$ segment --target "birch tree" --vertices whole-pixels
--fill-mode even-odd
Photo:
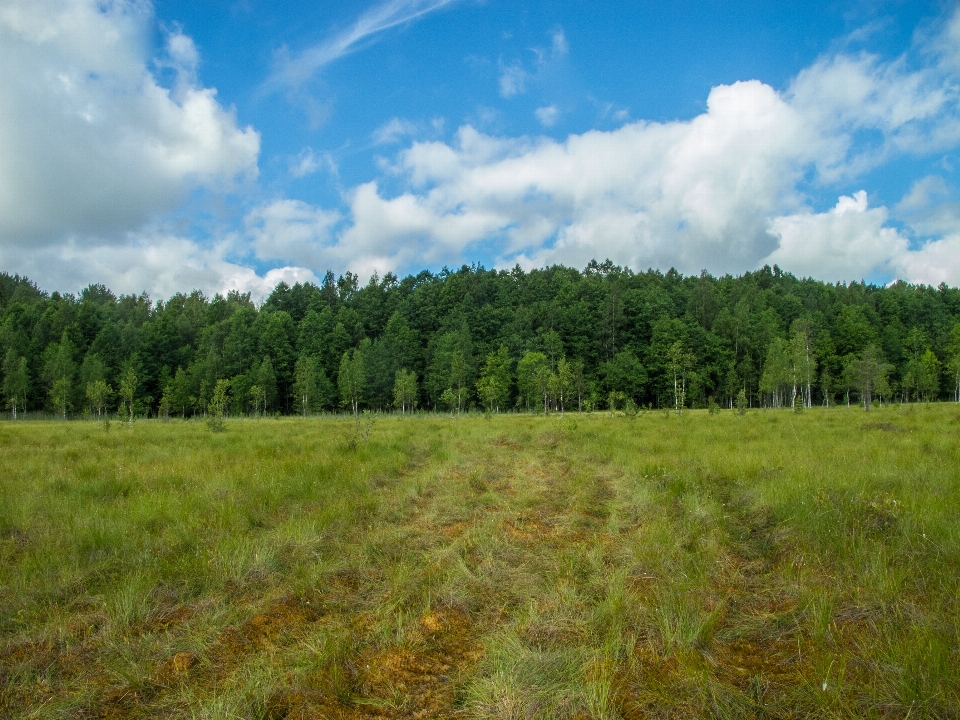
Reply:
[[[365,383],[365,373],[364,360],[362,351],[358,348],[351,351],[345,351],[340,361],[338,380],[338,387],[343,405],[351,408],[352,413],[357,417]]]
[[[762,392],[770,394],[772,408],[781,408],[787,405],[786,393],[793,376],[793,368],[791,360],[791,347],[783,338],[774,338],[768,346],[766,358],[760,380],[760,388]]]
[[[29,385],[29,378],[26,357],[18,356],[13,349],[9,349],[4,360],[3,369],[4,375],[3,392],[7,407],[11,409],[14,421],[17,419],[18,409],[25,410],[26,397]]]
[[[404,369],[396,371],[394,387],[394,407],[401,410],[402,415],[410,409],[411,413],[415,406],[418,392],[417,377],[415,373]]]
[[[211,430],[215,432],[222,432],[225,428],[224,416],[229,396],[230,381],[226,379],[219,379],[216,384],[208,407],[208,424]]]
[[[185,418],[186,411],[192,404],[193,400],[190,393],[190,381],[187,372],[181,367],[177,369],[171,384],[171,398],[172,408],[176,411],[180,412],[182,418]]]
[[[258,368],[254,385],[259,385],[263,393],[263,408],[264,414],[275,403],[277,392],[277,378],[273,363],[269,355],[265,355]]]
[[[539,404],[542,400],[545,413],[548,392],[550,369],[548,361],[545,355],[539,352],[526,352],[517,365],[517,382],[520,399],[525,403],[528,408],[532,405]]]
[[[467,368],[464,353],[459,350],[453,353],[451,357],[450,380],[450,389],[454,392],[456,410],[458,414],[463,411],[466,394]]]
[[[263,413],[265,405],[265,394],[264,390],[260,385],[254,384],[248,390],[249,395],[254,407],[254,415],[259,418]]]
[[[809,334],[803,329],[795,331],[791,343],[792,378],[793,382],[793,393],[791,401],[794,405],[798,387],[802,395],[802,407],[812,407],[812,383],[816,370],[816,360],[812,349]]]
[[[554,391],[558,400],[560,412],[562,418],[565,408],[565,400],[568,395],[573,384],[573,369],[565,356],[562,356],[558,362],[556,371],[554,375],[555,379],[554,384]]]
[[[587,389],[586,378],[584,371],[584,362],[578,358],[571,362],[572,390],[577,395],[577,400],[578,412],[582,412],[583,406],[583,399]]]
[[[121,400],[120,412],[128,417],[129,426],[132,427],[134,420],[134,401],[138,380],[136,373],[132,366],[125,370],[120,379],[119,388],[119,392]]]
[[[74,348],[65,330],[59,343],[51,344],[50,354],[45,366],[45,374],[50,387],[49,396],[54,407],[64,420],[71,405],[70,400],[70,395],[73,388],[73,381],[76,370],[73,358]]]
[[[488,354],[480,378],[477,383],[477,392],[482,404],[488,412],[499,412],[500,407],[505,404],[509,395],[510,381],[510,360],[508,347],[502,344],[496,352]]]
[[[295,361],[293,393],[304,418],[311,406],[311,401],[315,400],[317,384],[317,365],[314,356],[303,354]]]
[[[675,403],[675,412],[679,417],[685,404],[687,386],[687,374],[693,363],[693,356],[684,347],[682,341],[676,340],[668,351],[668,366],[672,374]]]
[[[110,385],[101,379],[88,384],[86,390],[86,395],[93,409],[97,416],[98,429],[101,425],[102,414],[113,391]]]
[[[932,350],[927,349],[920,358],[917,364],[918,369],[917,386],[917,390],[925,402],[929,402],[936,399],[939,394],[939,379],[941,371],[941,363]]]
[[[865,411],[870,411],[872,404],[874,391],[886,384],[886,378],[889,374],[890,366],[884,362],[882,355],[875,345],[869,345],[856,360],[853,366],[857,388],[860,392]]]
[[[954,384],[955,402],[960,403],[960,321],[952,327],[946,348],[947,356],[946,366],[952,376]]]

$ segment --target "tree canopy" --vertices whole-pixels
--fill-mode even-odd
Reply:
[[[583,270],[557,266],[534,270],[489,270],[475,266],[399,278],[390,273],[362,285],[356,275],[328,273],[321,285],[280,283],[259,307],[244,292],[208,297],[197,290],[155,302],[146,295],[116,295],[101,285],[92,285],[76,295],[44,292],[24,277],[0,273],[0,351],[4,407],[14,410],[44,410],[63,415],[97,411],[86,389],[100,383],[118,390],[112,400],[147,413],[204,414],[221,379],[229,382],[227,413],[379,409],[397,407],[397,377],[404,378],[399,409],[440,407],[445,395],[457,410],[483,407],[495,413],[520,407],[538,411],[604,404],[612,391],[642,407],[706,406],[710,398],[731,408],[742,391],[749,404],[790,406],[798,395],[806,406],[853,392],[861,403],[878,394],[912,400],[957,399],[960,393],[960,291],[949,286],[828,284],[767,267],[737,277],[634,271],[607,263],[592,262]],[[137,379],[129,395],[131,371]]]

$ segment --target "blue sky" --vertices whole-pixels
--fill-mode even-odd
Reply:
[[[821,279],[960,283],[960,202],[956,167],[960,142],[960,17],[954,4],[911,2],[738,3],[722,2],[613,3],[426,0],[333,3],[46,0],[0,0],[0,268],[26,274],[46,288],[75,291],[92,282],[160,297],[197,287],[211,293],[237,287],[261,297],[278,281],[314,281],[327,270],[402,274],[470,262],[496,267],[584,264],[607,257],[630,267],[740,273],[768,263]]]

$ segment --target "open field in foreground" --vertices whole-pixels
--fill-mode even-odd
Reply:
[[[197,422],[143,423],[99,432],[93,423],[1,423],[0,436],[0,717],[369,718],[956,717],[960,694],[960,407],[936,405],[863,410],[708,414],[556,417],[380,418],[355,449],[353,421],[331,419],[234,421],[219,435]]]

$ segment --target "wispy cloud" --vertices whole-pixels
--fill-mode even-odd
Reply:
[[[505,63],[501,57],[499,63],[500,74],[499,81],[500,95],[505,98],[510,98],[526,92],[528,83],[539,80],[550,64],[560,62],[569,52],[569,46],[562,28],[558,28],[551,32],[551,45],[549,49],[537,46],[528,48],[535,57],[533,64],[533,70],[528,70],[523,62],[517,61]]]
[[[285,54],[280,56],[276,68],[268,81],[268,86],[300,86],[321,68],[337,59],[373,42],[373,37],[391,28],[414,21],[423,16],[454,3],[458,0],[389,0],[373,7],[359,17],[349,29],[302,52],[299,56],[291,57]]]
[[[560,112],[556,105],[537,108],[535,114],[538,119],[544,127],[553,127],[559,117]]]

